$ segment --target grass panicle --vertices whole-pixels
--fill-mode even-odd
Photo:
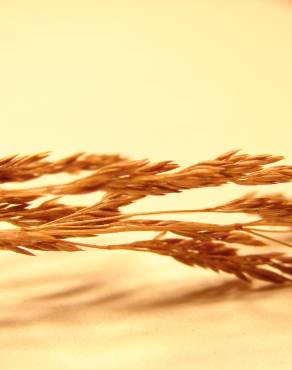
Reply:
[[[44,176],[65,173],[80,175],[78,179],[64,183],[20,189],[5,189],[5,185],[0,188],[0,220],[12,224],[13,228],[0,231],[0,249],[33,256],[38,251],[64,251],[71,252],[86,248],[127,250],[149,252],[171,257],[184,264],[232,274],[243,280],[257,279],[279,284],[292,281],[292,257],[287,253],[274,251],[280,246],[290,249],[289,236],[292,232],[292,199],[280,193],[261,196],[254,193],[249,193],[238,199],[210,208],[128,213],[123,210],[126,206],[143,198],[152,195],[156,196],[177,193],[187,189],[220,186],[231,183],[241,186],[248,185],[267,185],[292,182],[292,166],[275,164],[284,157],[268,155],[249,155],[231,151],[211,160],[205,161],[183,168],[170,161],[152,163],[147,160],[130,160],[118,155],[100,155],[80,153],[55,161],[49,159],[49,153],[42,153],[26,156],[11,156],[0,159],[0,184],[23,182]],[[174,220],[160,220],[151,216],[198,212],[215,213],[239,213],[252,214],[257,218],[253,221],[228,224],[215,224]],[[85,238],[99,235],[136,231],[150,231],[155,233],[155,238],[120,244],[102,245],[87,243]],[[72,206],[61,201],[63,196],[97,192],[104,191],[103,199],[89,206]],[[37,204],[35,200],[50,195],[50,199]],[[78,236],[84,238],[84,242],[74,241]],[[271,248],[271,243],[274,248],[272,252],[266,252],[266,248]]]

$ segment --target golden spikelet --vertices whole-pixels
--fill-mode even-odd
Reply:
[[[267,155],[257,155],[253,156],[232,151],[224,154],[214,159],[183,168],[170,161],[151,163],[146,160],[131,161],[118,155],[99,155],[79,153],[57,161],[48,160],[48,152],[26,156],[12,156],[0,159],[0,183],[22,182],[40,177],[64,172],[78,174],[82,171],[87,171],[86,176],[64,184],[41,186],[23,189],[0,189],[0,220],[14,225],[14,229],[0,231],[0,249],[33,255],[32,250],[41,251],[77,251],[81,248],[116,249],[150,252],[172,257],[176,260],[190,266],[198,266],[232,274],[243,280],[253,278],[281,284],[292,280],[292,258],[279,252],[263,253],[259,248],[271,242],[288,247],[292,246],[281,238],[273,239],[268,232],[276,232],[280,235],[292,232],[292,200],[280,194],[258,196],[253,193],[212,208],[155,212],[125,213],[120,209],[149,195],[162,195],[181,192],[186,189],[219,186],[229,183],[241,185],[264,185],[290,182],[292,178],[292,166],[273,165],[283,157]],[[221,225],[195,222],[150,219],[150,215],[188,213],[193,212],[247,213],[257,216],[257,220],[250,222]],[[69,240],[76,237],[86,237],[130,231],[154,231],[158,235],[152,239],[128,243],[103,246]],[[86,207],[68,205],[61,202],[62,196],[96,192],[101,190],[106,193],[99,202]],[[35,200],[47,194],[56,197],[37,205],[33,204]],[[258,253],[244,254],[244,246],[254,247]],[[142,219],[138,216],[148,216]]]

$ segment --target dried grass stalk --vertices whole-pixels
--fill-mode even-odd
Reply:
[[[0,159],[0,183],[21,182],[37,178],[43,175],[53,175],[61,172],[78,174],[82,171],[87,171],[86,175],[76,180],[63,184],[34,187],[25,189],[0,189],[0,220],[12,224],[15,228],[0,231],[0,249],[8,250],[33,256],[32,250],[41,251],[77,251],[81,248],[114,249],[150,252],[171,257],[178,261],[190,266],[198,266],[235,275],[240,279],[247,280],[253,278],[281,284],[292,281],[292,257],[279,252],[260,252],[260,248],[273,242],[275,246],[279,245],[291,247],[289,242],[282,240],[281,236],[292,232],[292,200],[281,194],[258,196],[253,193],[227,203],[212,208],[156,212],[126,213],[120,209],[149,195],[162,195],[200,187],[220,186],[229,183],[240,185],[260,185],[290,182],[292,178],[292,166],[272,165],[283,158],[278,156],[239,154],[236,150],[224,154],[212,160],[201,162],[183,169],[171,161],[152,163],[146,160],[132,161],[116,155],[90,155],[81,153],[56,161],[48,160],[48,152],[29,156],[12,156]],[[194,222],[150,219],[152,215],[197,212],[247,213],[257,216],[257,221],[222,225]],[[153,239],[129,243],[103,246],[74,241],[76,237],[86,237],[130,231],[150,231],[158,233]],[[62,203],[60,198],[64,195],[69,195],[95,192],[101,190],[105,192],[102,200],[88,207],[73,206]],[[57,196],[36,206],[33,201],[45,195]],[[258,253],[245,254],[245,246],[253,247]],[[279,234],[277,238],[271,237],[271,232]]]

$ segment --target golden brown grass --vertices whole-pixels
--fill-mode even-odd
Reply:
[[[150,195],[163,195],[169,193],[177,193],[183,190],[204,187],[220,186],[229,183],[240,185],[263,185],[290,182],[292,178],[292,166],[272,165],[283,158],[278,156],[238,154],[236,150],[224,154],[213,160],[201,162],[183,169],[170,161],[151,163],[146,160],[132,161],[116,155],[88,155],[81,153],[56,161],[49,161],[47,152],[29,156],[12,156],[0,159],[0,182],[22,182],[40,177],[64,172],[78,174],[82,171],[87,171],[86,176],[64,184],[41,186],[22,189],[0,189],[0,220],[13,224],[15,228],[0,231],[0,248],[33,256],[32,250],[41,251],[77,251],[81,248],[116,249],[151,252],[171,257],[178,261],[191,266],[199,266],[236,275],[240,279],[247,280],[254,278],[275,283],[283,283],[292,281],[292,257],[279,252],[264,252],[260,249],[271,244],[292,247],[280,237],[292,231],[292,200],[280,194],[258,196],[254,193],[215,207],[202,209],[163,211],[132,213],[121,212],[121,208]],[[150,219],[152,215],[196,212],[241,213],[252,214],[258,218],[254,221],[221,225],[206,223]],[[103,246],[73,240],[77,237],[86,237],[130,231],[149,231],[156,232],[154,239]],[[89,193],[99,191],[106,192],[101,200],[93,205],[85,207],[67,205],[61,202],[62,196]],[[50,195],[54,198],[37,205],[33,202],[44,195]],[[253,247],[256,252],[245,254],[245,246]],[[279,237],[271,237],[271,232],[276,233]]]

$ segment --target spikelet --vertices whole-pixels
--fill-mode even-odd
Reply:
[[[14,229],[0,231],[0,249],[33,256],[38,251],[78,251],[82,248],[113,249],[150,252],[170,257],[189,266],[198,266],[220,272],[232,274],[243,280],[257,279],[279,284],[292,281],[292,257],[279,252],[262,253],[260,248],[271,244],[292,247],[288,242],[281,239],[281,235],[292,235],[292,199],[280,194],[261,196],[251,193],[227,203],[212,208],[131,213],[122,212],[122,208],[149,195],[164,195],[170,193],[178,193],[187,189],[218,186],[230,183],[241,185],[261,185],[291,182],[292,178],[292,166],[273,165],[283,157],[268,155],[247,155],[232,151],[219,156],[213,160],[205,161],[183,168],[170,161],[151,163],[147,160],[129,160],[116,154],[112,155],[100,155],[80,153],[55,161],[49,160],[48,153],[23,156],[11,156],[0,159],[0,183],[15,182],[23,182],[46,175],[53,175],[59,173],[82,174],[79,179],[66,183],[21,189],[0,189],[0,220],[14,225]],[[257,221],[222,225],[196,222],[151,219],[151,215],[187,213],[194,212],[246,213],[256,215]],[[70,238],[97,236],[105,233],[151,231],[156,233],[156,237],[148,240],[104,246],[74,241]],[[85,207],[68,205],[62,202],[62,196],[96,192],[103,191],[104,195],[100,201],[90,206]],[[35,206],[34,200],[50,194],[53,198]],[[245,254],[245,245],[254,248],[256,253]],[[269,232],[276,232],[280,236],[276,239],[270,236]]]

